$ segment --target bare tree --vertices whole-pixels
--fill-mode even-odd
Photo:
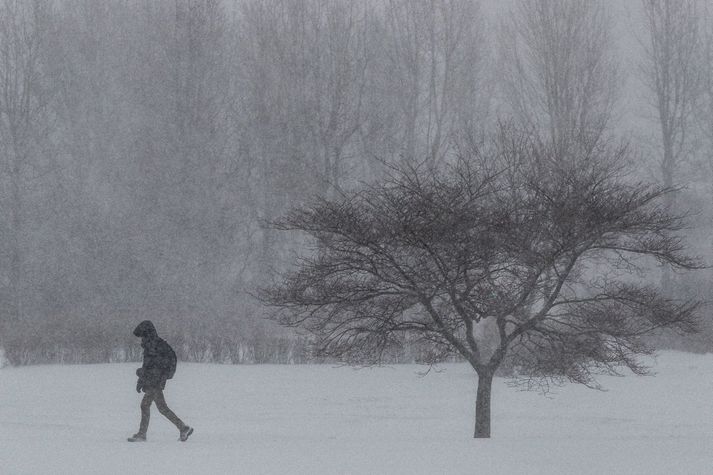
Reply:
[[[241,142],[241,154],[246,161],[251,192],[247,199],[254,202],[253,215],[256,223],[259,219],[272,219],[287,209],[289,203],[299,202],[315,194],[338,194],[340,189],[357,176],[364,165],[361,155],[355,154],[360,138],[360,130],[365,122],[364,101],[367,84],[366,70],[371,59],[367,51],[367,35],[370,25],[367,4],[336,0],[327,1],[303,0],[297,1],[272,0],[245,2],[240,11],[241,18],[240,41],[236,46],[242,56],[237,74],[240,78],[239,105],[234,111]],[[273,266],[289,242],[281,241],[273,230],[261,228],[255,232],[259,243],[261,266]]]
[[[362,100],[366,83],[365,71],[368,63],[365,38],[367,26],[366,7],[355,3],[336,0],[325,2],[306,0],[295,2],[275,0],[269,2],[248,2],[242,12],[249,34],[243,46],[246,61],[245,84],[252,94],[245,98],[245,104],[261,122],[254,134],[265,142],[256,153],[272,155],[271,159],[265,160],[268,176],[273,174],[272,181],[281,178],[295,181],[287,192],[299,197],[306,191],[334,192],[338,190],[348,168],[348,155],[362,122]],[[280,168],[291,168],[288,178],[281,175]],[[280,187],[278,183],[274,183],[272,189]]]
[[[659,204],[672,189],[628,182],[618,164],[626,155],[626,149],[606,146],[584,147],[591,154],[557,157],[555,146],[542,147],[537,140],[503,128],[493,146],[476,150],[452,167],[433,173],[417,169],[395,169],[390,178],[340,199],[322,200],[311,206],[298,207],[275,224],[281,230],[306,232],[321,243],[320,251],[299,260],[295,270],[261,293],[263,300],[276,307],[275,317],[282,325],[303,327],[314,334],[316,353],[363,363],[379,363],[406,331],[444,351],[456,353],[468,361],[479,377],[475,411],[475,437],[489,437],[491,389],[494,374],[504,361],[521,366],[524,383],[568,380],[596,387],[596,373],[616,373],[621,368],[646,373],[636,356],[653,351],[641,337],[660,326],[694,331],[696,303],[671,301],[639,281],[607,274],[614,269],[635,269],[645,264],[647,257],[684,269],[696,268],[697,263],[686,255],[677,235],[684,223]]]
[[[713,7],[706,5],[701,14],[703,20],[701,37],[702,41],[701,57],[700,61],[702,78],[702,82],[701,99],[698,103],[695,109],[696,117],[696,121],[705,145],[703,153],[703,161],[707,164],[709,173],[711,198],[713,198]]]
[[[619,84],[618,65],[613,53],[612,34],[613,20],[601,0],[523,0],[517,2],[509,20],[503,23],[500,34],[500,58],[501,80],[505,101],[514,117],[522,126],[543,132],[541,139],[561,146],[589,144],[595,145],[610,124]]]
[[[641,68],[642,76],[651,93],[651,103],[656,112],[656,116],[660,130],[662,156],[659,163],[660,177],[664,186],[669,187],[675,183],[677,172],[690,153],[691,127],[697,101],[700,97],[702,84],[701,53],[702,41],[700,27],[701,9],[698,1],[644,0],[643,6],[647,36],[644,47],[644,56]],[[664,265],[662,275],[662,286],[666,292],[670,292],[671,276],[669,268]],[[668,206],[673,206],[674,202],[673,196],[668,196],[667,200]]]
[[[53,88],[48,80],[47,61],[49,50],[48,40],[51,30],[50,3],[42,1],[24,2],[14,0],[5,0],[0,5],[0,151],[2,158],[2,171],[8,183],[9,195],[4,197],[5,208],[10,215],[8,242],[10,255],[9,272],[6,278],[9,283],[11,319],[18,323],[24,316],[23,286],[25,282],[23,274],[24,258],[23,253],[26,227],[26,197],[29,172],[36,171],[41,162],[38,158],[47,144],[50,134],[48,105],[53,97]]]
[[[398,151],[410,160],[426,160],[434,167],[452,149],[454,136],[464,127],[483,128],[474,118],[482,119],[485,109],[483,72],[487,48],[479,2],[466,0],[429,1],[390,0],[385,4],[383,41],[385,48],[383,76],[380,80],[389,90],[393,108],[392,117],[397,118],[394,141],[399,143]]]

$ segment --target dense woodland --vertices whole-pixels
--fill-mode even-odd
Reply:
[[[232,362],[303,362],[309,360],[308,337],[280,328],[265,318],[267,311],[252,295],[278,270],[288,267],[305,238],[264,225],[317,196],[336,196],[381,176],[392,164],[405,163],[437,169],[506,122],[533,131],[553,147],[575,137],[627,144],[641,180],[683,188],[666,206],[690,213],[689,248],[709,261],[713,253],[713,13],[706,1],[541,0],[521,1],[429,0],[1,0],[0,5],[0,281],[0,345],[10,363],[121,361],[138,357],[140,349],[130,331],[140,320],[151,319],[184,360]],[[661,284],[668,296],[711,298],[709,270],[679,275],[662,266],[640,277]],[[698,337],[656,336],[664,346],[701,351],[713,349],[713,325],[707,325]],[[430,350],[405,342],[396,359],[414,361]]]

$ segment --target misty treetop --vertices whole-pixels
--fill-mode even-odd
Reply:
[[[435,171],[431,180],[445,180],[447,166],[496,130],[499,121],[515,124],[546,147],[592,146],[613,136],[631,143],[626,159],[644,170],[636,178],[670,187],[686,185],[676,200],[663,198],[676,215],[693,203],[708,217],[711,187],[710,78],[711,14],[705,2],[645,1],[640,2],[543,0],[499,2],[492,0],[154,0],[0,0],[0,238],[0,345],[14,364],[48,361],[118,361],[136,358],[127,329],[148,317],[164,328],[182,359],[231,362],[304,362],[310,357],[304,337],[265,322],[266,309],[250,295],[273,270],[284,270],[305,240],[263,225],[319,195],[330,203],[404,164]],[[435,196],[444,208],[439,213],[402,217],[406,226],[433,226],[422,233],[465,239],[470,224],[456,222],[475,202],[462,201],[468,191],[449,179]],[[707,273],[694,277],[669,273],[665,266],[647,269],[647,283],[665,286],[668,298],[708,297]],[[709,228],[702,225],[687,231],[680,242],[710,256]],[[414,344],[392,357],[396,360],[428,359],[436,347]],[[543,229],[508,208],[505,200],[500,213],[534,232],[564,233],[566,229]],[[664,344],[708,349],[708,339],[684,340],[658,335]],[[483,200],[504,199],[502,194],[488,192]],[[511,191],[524,200],[524,188]],[[545,175],[537,178],[546,191]]]

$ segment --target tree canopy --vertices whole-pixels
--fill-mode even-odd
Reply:
[[[278,229],[305,232],[315,238],[310,254],[300,258],[294,270],[283,274],[273,286],[263,289],[262,298],[277,309],[275,316],[283,325],[304,327],[314,335],[317,354],[376,364],[406,332],[440,349],[432,354],[456,353],[472,364],[488,394],[478,394],[476,436],[489,436],[489,388],[496,369],[506,360],[519,368],[520,380],[528,384],[568,380],[596,387],[595,374],[627,368],[638,374],[646,371],[637,357],[653,351],[642,336],[659,327],[673,327],[682,331],[695,331],[697,302],[670,300],[631,273],[663,262],[680,269],[694,269],[700,264],[686,253],[678,233],[685,225],[683,217],[672,214],[662,203],[662,198],[676,190],[630,180],[622,164],[628,148],[609,144],[578,148],[550,147],[528,135],[504,126],[491,142],[464,150],[453,163],[438,170],[398,165],[387,178],[356,191],[296,208],[274,224]]]

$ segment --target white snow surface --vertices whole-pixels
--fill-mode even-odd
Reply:
[[[324,365],[288,366],[264,365],[246,366],[181,364],[165,392],[169,406],[196,431],[186,443],[177,442],[177,430],[153,408],[147,443],[130,443],[125,440],[138,429],[140,396],[134,390],[136,364],[12,367],[0,369],[0,474],[540,474],[713,474],[713,356],[666,352],[652,362],[656,376],[601,377],[606,393],[568,384],[545,396],[508,387],[504,379],[496,379],[493,392],[492,439],[472,439],[476,377],[466,364],[449,364],[422,377],[424,367],[409,365],[362,369]]]

